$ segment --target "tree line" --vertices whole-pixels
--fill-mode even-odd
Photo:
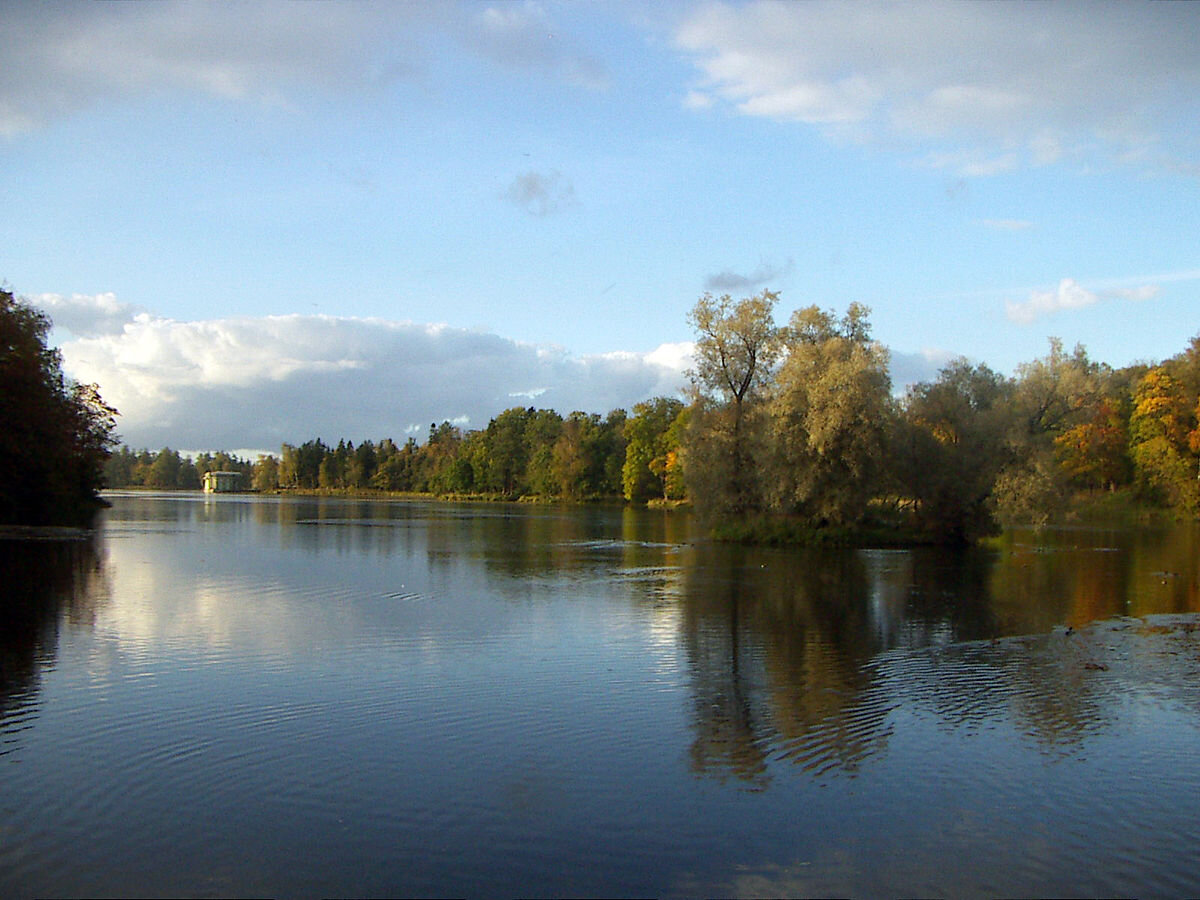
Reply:
[[[104,472],[106,486],[113,488],[144,487],[148,488],[198,490],[202,487],[203,477],[208,471],[237,472],[242,476],[242,483],[248,486],[252,483],[254,467],[250,461],[222,451],[214,453],[204,452],[192,458],[166,446],[156,453],[144,448],[136,451],[123,445],[110,455],[105,465]]]
[[[1079,494],[1124,491],[1140,501],[1200,515],[1200,335],[1180,354],[1159,364],[1136,364],[1118,369],[1091,360],[1082,345],[1069,352],[1054,338],[1045,356],[1020,366],[1011,378],[959,357],[943,367],[936,378],[893,394],[887,349],[872,338],[868,308],[852,303],[842,315],[813,306],[797,310],[783,326],[774,321],[777,293],[766,291],[748,298],[702,296],[688,316],[697,340],[687,399],[660,397],[606,415],[517,407],[499,413],[485,428],[467,431],[449,422],[431,425],[427,439],[290,443],[252,463],[222,453],[185,460],[174,450],[113,453],[106,470],[110,486],[196,487],[207,469],[238,470],[252,489],[409,492],[447,496],[688,502],[719,534],[756,539],[801,539],[868,534],[945,542],[970,541],[1008,525],[1046,522],[1062,515]]]
[[[1181,353],[1158,365],[1136,364],[1118,370],[1090,360],[1082,345],[1069,353],[1053,338],[1046,356],[1020,366],[1013,378],[960,358],[948,363],[933,381],[911,385],[902,397],[892,395],[887,350],[871,338],[868,308],[852,303],[842,317],[814,306],[796,311],[785,326],[774,323],[775,292],[743,299],[704,295],[689,315],[697,336],[691,424],[682,447],[688,497],[719,529],[808,534],[885,530],[943,542],[969,541],[1012,523],[1042,524],[1062,514],[1077,492],[1129,490],[1139,499],[1194,516],[1200,512],[1200,335]]]
[[[656,398],[634,406],[631,414],[620,408],[604,416],[577,411],[565,417],[552,410],[516,407],[498,414],[484,429],[465,431],[449,422],[431,425],[427,439],[422,445],[412,436],[399,445],[392,438],[355,442],[343,439],[333,446],[315,438],[299,445],[283,444],[279,454],[263,454],[254,463],[223,453],[202,455],[192,460],[167,447],[155,453],[123,447],[111,456],[106,469],[109,487],[198,488],[206,470],[241,471],[245,486],[261,491],[286,490],[374,491],[515,499],[534,496],[551,499],[584,500],[621,497],[636,502],[668,497],[683,498],[684,488],[678,466],[678,445],[686,410],[679,399]]]

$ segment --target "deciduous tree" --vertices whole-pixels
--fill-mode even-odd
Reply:
[[[689,314],[688,321],[696,333],[692,382],[699,398],[691,432],[687,469],[697,488],[691,492],[700,511],[739,515],[761,507],[757,482],[751,470],[761,432],[755,426],[756,406],[773,375],[780,350],[780,335],[772,315],[779,294],[768,290],[735,302],[728,294],[715,298],[706,292]]]
[[[887,457],[894,416],[886,349],[871,340],[867,307],[852,303],[842,320],[813,306],[797,311],[784,331],[785,352],[771,406],[771,439],[774,449],[771,488],[772,505],[783,513],[798,515],[810,525],[856,526],[866,518],[869,504],[883,491],[889,461]]]

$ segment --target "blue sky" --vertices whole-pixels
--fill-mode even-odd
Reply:
[[[1115,366],[1177,354],[1200,329],[1200,7],[1187,3],[443,3],[165,4],[6,4],[0,17],[0,183],[5,204],[0,279],[51,313],[69,374],[96,383],[119,409],[122,438],[139,447],[276,449],[282,440],[400,437],[446,418],[474,428],[512,404],[605,412],[681,386],[691,337],[685,315],[702,293],[781,291],[780,319],[810,303],[842,311],[852,300],[871,306],[875,337],[891,348],[896,383],[933,377],[944,361],[959,354],[1004,372],[1045,353],[1051,334]]]

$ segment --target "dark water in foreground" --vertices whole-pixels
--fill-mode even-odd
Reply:
[[[0,540],[0,895],[544,896],[553,895],[1090,895],[1200,895],[1200,581],[1196,529],[1061,531],[1010,535],[1002,548],[951,554],[928,550],[808,552],[727,547],[692,541],[685,517],[616,508],[427,505],[317,499],[117,495],[96,544]]]

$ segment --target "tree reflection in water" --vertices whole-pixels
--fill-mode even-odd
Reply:
[[[1185,548],[1130,532],[1058,532],[1010,534],[1000,546],[952,551],[930,548],[896,551],[810,549],[770,550],[700,543],[692,547],[682,570],[682,627],[691,680],[694,737],[690,753],[693,772],[742,780],[749,789],[762,789],[771,782],[773,763],[792,762],[820,777],[852,775],[867,761],[881,756],[892,734],[891,711],[903,706],[909,715],[925,716],[939,728],[1015,727],[1050,757],[1075,752],[1083,741],[1111,726],[1130,687],[1128,678],[1104,677],[1122,659],[1117,625],[1103,624],[1130,610],[1151,614],[1197,612],[1197,562]]]
[[[750,787],[762,788],[769,782],[768,758],[774,756],[819,772],[835,769],[850,772],[886,738],[886,708],[863,702],[873,679],[867,662],[881,648],[880,635],[870,625],[868,606],[872,593],[862,556],[852,551],[773,553],[719,545],[701,545],[685,571],[684,639],[692,678],[696,736],[690,752],[694,771],[744,779]]]
[[[94,535],[75,539],[0,539],[0,617],[0,741],[0,755],[10,751],[14,735],[24,729],[23,723],[34,713],[42,672],[55,662],[60,625],[65,621],[93,625],[97,609],[105,597],[103,567]]]

